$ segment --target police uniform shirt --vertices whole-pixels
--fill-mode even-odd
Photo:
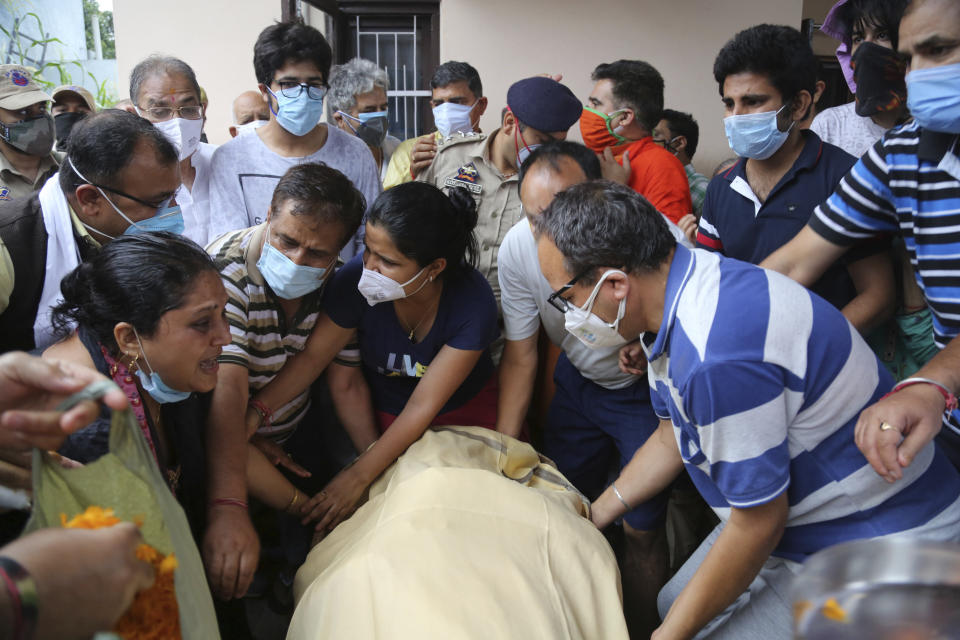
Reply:
[[[42,158],[35,179],[31,181],[18,171],[3,153],[0,153],[0,202],[24,198],[40,188],[58,169],[58,165],[52,153]]]
[[[417,177],[418,181],[428,182],[446,191],[449,187],[462,187],[471,192],[477,204],[478,220],[475,232],[479,248],[479,253],[476,267],[490,283],[499,305],[500,299],[500,290],[497,272],[497,255],[501,244],[507,233],[522,216],[521,203],[517,186],[517,175],[503,176],[490,159],[491,142],[500,130],[489,135],[475,133],[457,134],[441,139],[438,143],[438,152],[431,165]]]

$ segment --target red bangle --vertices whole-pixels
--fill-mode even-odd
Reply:
[[[273,415],[272,411],[264,404],[260,401],[254,399],[249,401],[249,406],[253,408],[260,415],[261,419],[260,427],[269,427],[272,425]]]
[[[412,180],[416,180],[416,174],[414,174],[412,166],[412,164],[411,164],[409,172]]]
[[[234,506],[239,507],[243,509],[248,509],[248,502],[238,499],[228,498],[219,498],[211,500],[210,505],[213,506],[223,505],[224,506]]]
[[[13,625],[9,636],[15,640],[28,640],[33,637],[33,633],[37,622],[38,604],[36,586],[31,576],[19,563],[8,557],[0,557],[0,584],[6,587],[13,609]]]
[[[958,399],[950,390],[940,383],[930,379],[918,377],[913,377],[902,381],[895,386],[892,390],[883,396],[884,398],[905,388],[911,386],[918,384],[928,384],[935,387],[943,397],[945,402],[945,410],[952,411],[958,408]]]

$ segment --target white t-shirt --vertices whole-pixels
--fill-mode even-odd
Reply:
[[[210,171],[212,157],[218,146],[201,142],[198,149],[190,158],[191,164],[196,171],[192,189],[187,189],[186,185],[181,184],[176,194],[176,200],[182,211],[185,229],[183,235],[204,247],[213,239],[210,235],[209,217],[210,213]]]
[[[364,196],[368,209],[382,190],[375,162],[369,148],[359,139],[332,126],[327,126],[327,140],[318,151],[303,157],[283,157],[269,149],[255,130],[252,135],[237,136],[218,148],[212,157],[210,192],[210,237],[215,238],[224,233],[257,225],[265,220],[276,184],[289,167],[305,163],[320,162],[342,172]],[[361,250],[363,226],[340,254],[345,258],[351,257]]]
[[[858,158],[864,155],[885,133],[886,129],[875,123],[868,117],[859,116],[855,110],[855,101],[846,104],[824,110],[815,117],[810,127],[823,141],[839,147],[848,153]]]
[[[509,230],[502,241],[497,258],[501,305],[504,324],[504,336],[506,340],[519,341],[535,335],[541,323],[551,341],[563,349],[573,366],[586,378],[607,389],[623,388],[637,381],[637,376],[623,373],[618,367],[619,347],[608,349],[591,349],[565,329],[563,314],[546,301],[553,291],[540,269],[535,238],[528,221],[524,216]],[[678,226],[663,217],[675,239],[689,248],[690,244]]]

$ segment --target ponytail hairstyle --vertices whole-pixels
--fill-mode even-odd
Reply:
[[[478,218],[475,201],[466,189],[451,186],[446,194],[435,186],[421,182],[408,182],[385,191],[377,198],[368,214],[368,221],[386,231],[400,253],[413,260],[422,268],[441,258],[446,259],[446,267],[439,277],[450,282],[468,272],[475,265],[478,249],[474,231]]]
[[[107,244],[91,259],[82,263],[61,281],[62,302],[53,309],[53,328],[61,338],[69,334],[74,324],[84,327],[114,357],[119,350],[114,337],[114,329],[119,322],[129,322],[141,337],[150,337],[154,335],[164,314],[181,306],[199,275],[207,271],[218,273],[212,258],[200,247],[185,237],[168,232],[156,232],[121,236]]]

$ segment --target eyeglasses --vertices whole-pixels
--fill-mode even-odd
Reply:
[[[202,116],[202,106],[196,105],[172,107],[157,107],[145,108],[135,107],[138,113],[142,118],[146,113],[151,120],[160,121],[168,120],[176,114],[179,117],[190,120],[200,119]]]
[[[117,195],[127,198],[147,207],[154,209],[160,209],[168,206],[175,196],[175,194],[167,198],[160,203],[151,203],[116,189],[95,183],[89,183],[94,186]]]
[[[566,299],[561,296],[573,287],[577,282],[583,278],[595,268],[591,266],[584,269],[577,275],[559,289],[555,291],[547,298],[547,302],[556,309],[562,313],[566,313],[571,307],[571,303]]]
[[[286,98],[297,98],[305,89],[309,98],[316,100],[322,100],[327,92],[327,86],[321,83],[308,83],[286,82],[278,82],[280,91]]]

